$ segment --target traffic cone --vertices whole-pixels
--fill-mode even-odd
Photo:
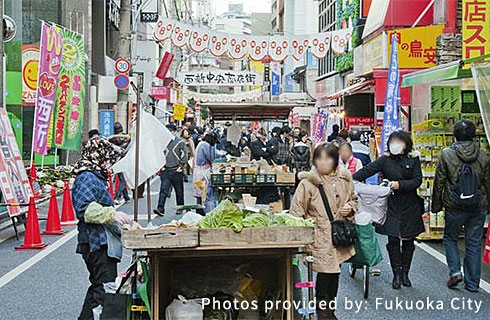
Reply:
[[[75,218],[73,205],[69,187],[68,182],[69,181],[65,181],[65,185],[64,189],[63,198],[62,208],[61,223],[63,225],[74,225],[78,222]]]
[[[108,183],[109,185],[108,190],[112,198],[113,200],[115,196],[114,192],[112,176],[110,171],[108,171]]]
[[[51,196],[49,204],[49,207],[45,231],[42,235],[61,235],[65,233],[65,231],[61,229],[60,219],[58,205],[56,195],[56,189],[53,187],[51,190]]]
[[[33,194],[35,198],[39,198],[40,195],[39,192],[36,192],[33,184],[37,177],[37,169],[35,164],[33,162],[29,172],[29,181],[32,191]]]
[[[35,204],[34,197],[30,197],[29,206],[27,216],[25,237],[24,238],[24,243],[20,246],[15,248],[15,250],[39,250],[44,249],[47,245],[42,242],[40,231],[39,223]]]

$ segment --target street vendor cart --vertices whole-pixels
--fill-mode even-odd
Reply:
[[[270,313],[272,319],[293,319],[293,308],[286,309],[284,302],[293,300],[292,263],[293,255],[304,252],[306,246],[314,242],[314,227],[289,227],[279,226],[277,227],[265,227],[243,228],[240,233],[228,228],[217,229],[179,228],[168,228],[125,230],[123,234],[123,247],[148,255],[150,259],[150,273],[152,277],[152,295],[151,299],[152,319],[164,319],[165,308],[179,295],[194,298],[200,298],[223,295],[241,300],[258,299],[259,311],[243,310],[242,319],[259,319],[258,315],[263,314],[265,304],[279,306]],[[310,265],[308,275],[312,276]]]

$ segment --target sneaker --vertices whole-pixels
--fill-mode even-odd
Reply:
[[[155,214],[163,217],[164,216],[164,212],[158,209],[154,209],[154,211],[153,211]]]
[[[462,276],[460,273],[455,275],[454,275],[449,278],[446,283],[446,286],[450,289],[454,289],[459,283],[463,281]]]
[[[464,289],[472,293],[477,293],[479,291],[478,288],[474,289],[467,286],[467,284],[465,284],[464,287]]]

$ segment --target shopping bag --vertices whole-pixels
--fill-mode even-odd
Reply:
[[[388,198],[392,192],[390,187],[378,185],[370,185],[358,182],[354,183],[356,193],[358,194],[359,202],[359,211],[365,212],[369,212],[372,216],[372,221],[377,224],[382,225],[385,223],[386,219]]]
[[[376,265],[383,260],[377,237],[376,236],[374,228],[371,224],[363,225],[355,225],[355,226],[358,238],[354,245],[356,254],[348,261],[352,263],[354,267],[358,267],[367,266],[371,267]]]
[[[101,316],[100,317],[101,320],[122,320],[130,318],[130,294],[121,294],[120,291],[125,283],[130,279],[131,275],[136,268],[137,265],[135,261],[127,270],[125,275],[115,293],[106,293],[104,298],[104,302]]]
[[[178,299],[174,299],[172,303],[166,308],[166,320],[202,320],[204,315],[203,314],[203,309],[201,303],[201,299],[188,300],[183,297],[179,295]]]
[[[487,264],[490,264],[490,226],[489,226],[487,231],[485,248],[484,251],[483,261]]]

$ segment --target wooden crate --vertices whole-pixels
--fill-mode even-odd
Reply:
[[[295,182],[295,175],[294,173],[282,172],[277,172],[276,175],[276,183],[290,183],[294,184]]]
[[[198,234],[199,230],[196,228],[169,228],[165,229],[141,230],[123,230],[123,246],[128,249],[140,250],[155,249],[188,248],[198,247],[199,243],[199,238]]]
[[[239,233],[236,232],[229,228],[209,229],[199,229],[199,243],[201,248],[208,247],[248,248],[295,248],[314,243],[314,227],[258,227],[256,228],[245,228]]]

